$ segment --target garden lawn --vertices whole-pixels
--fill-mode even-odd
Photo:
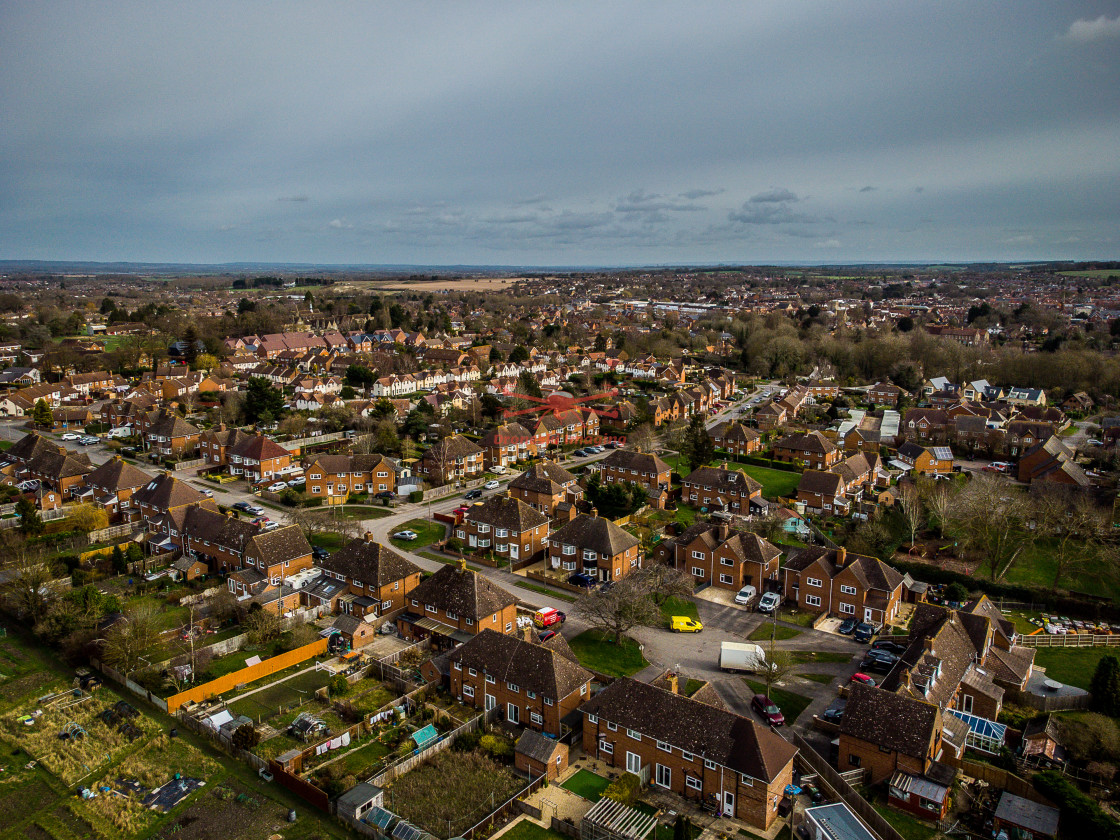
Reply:
[[[695,603],[691,601],[672,596],[667,599],[660,607],[662,617],[667,628],[673,616],[685,616],[694,619],[698,619],[698,611]]]
[[[1103,656],[1110,655],[1120,657],[1120,649],[1113,647],[1079,648],[1053,648],[1036,648],[1035,665],[1046,669],[1047,678],[1087,690],[1098,663]]]
[[[876,811],[906,840],[931,840],[939,834],[932,826],[914,817],[887,806],[875,800],[872,804]]]
[[[414,550],[426,546],[443,539],[445,535],[445,527],[443,523],[429,522],[425,519],[412,519],[400,526],[394,533],[407,530],[413,531],[418,535],[416,540],[408,541],[391,538],[390,541],[395,547]]]
[[[768,641],[771,637],[771,633],[773,628],[775,640],[787,640],[800,635],[803,631],[783,625],[773,625],[769,622],[764,622],[747,636],[748,640],[753,641]]]
[[[540,826],[526,818],[516,824],[502,835],[502,840],[566,840],[566,836]]]
[[[770,500],[780,497],[790,497],[796,494],[796,490],[801,478],[801,473],[782,470],[778,470],[747,464],[736,464],[736,468],[741,469],[747,474],[762,484],[762,495]]]
[[[797,674],[799,677],[824,685],[830,684],[838,678],[836,674],[819,673],[807,672]]]
[[[602,631],[590,629],[569,640],[569,645],[580,663],[584,667],[607,676],[622,677],[629,676],[639,671],[649,664],[644,658],[637,642],[629,637],[623,637],[621,645],[615,645]]]
[[[811,703],[811,698],[788,691],[784,689],[771,686],[769,697],[781,710],[785,718],[785,726],[791,726],[803,710]],[[765,683],[744,679],[748,686],[756,693],[766,693]]]
[[[1080,562],[1072,571],[1067,571],[1058,582],[1060,588],[1106,596],[1114,600],[1120,599],[1120,566],[1107,560],[1099,548],[1073,545],[1068,549],[1068,556],[1078,558]],[[1039,540],[1027,543],[1010,567],[1006,571],[1000,581],[1008,584],[1037,587],[1048,589],[1053,585],[1056,566],[1053,549],[1053,541]],[[983,563],[976,573],[987,578],[990,571]]]
[[[796,664],[823,663],[841,664],[850,662],[855,654],[849,654],[838,652],[804,651],[790,651],[790,657],[792,662]]]
[[[610,784],[610,780],[604,777],[587,770],[580,769],[560,785],[562,787],[592,802],[598,802],[603,793]]]
[[[343,519],[350,520],[355,520],[376,519],[389,516],[392,512],[390,508],[367,505],[346,505],[331,512],[330,516],[339,516]]]

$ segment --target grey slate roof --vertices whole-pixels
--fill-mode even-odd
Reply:
[[[423,605],[431,605],[477,621],[517,602],[517,598],[508,592],[472,570],[446,565],[421,583],[409,594],[409,598]]]
[[[362,584],[372,584],[379,587],[408,577],[421,571],[419,567],[392,549],[374,541],[368,537],[353,540],[338,551],[317,563],[323,569],[343,575]]]
[[[620,554],[641,543],[637,538],[610,520],[601,517],[582,515],[567,523],[550,536],[550,542],[554,544],[566,544],[573,545],[580,549],[591,549],[600,554],[610,557]]]

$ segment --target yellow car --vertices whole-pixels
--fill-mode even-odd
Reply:
[[[703,630],[703,626],[700,621],[686,616],[672,616],[670,622],[670,629],[674,632],[699,632]]]

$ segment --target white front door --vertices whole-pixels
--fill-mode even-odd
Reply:
[[[872,608],[865,607],[864,612],[864,621],[868,623],[873,623],[873,612]]]
[[[641,759],[638,754],[628,751],[626,758],[626,766],[627,772],[632,773],[636,775],[640,775],[641,767]]]
[[[485,709],[488,711],[496,707],[496,700],[495,696],[490,694],[485,694]]]
[[[516,705],[511,703],[507,703],[507,720],[512,723],[517,724],[519,723],[519,707]]]
[[[735,794],[730,791],[724,791],[723,812],[723,816],[728,817],[733,817],[735,813]]]

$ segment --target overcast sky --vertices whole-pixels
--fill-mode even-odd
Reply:
[[[979,2],[601,2],[275,2],[91,3],[0,0],[0,259],[578,265],[793,261],[1000,260],[1120,257],[1120,2]]]

